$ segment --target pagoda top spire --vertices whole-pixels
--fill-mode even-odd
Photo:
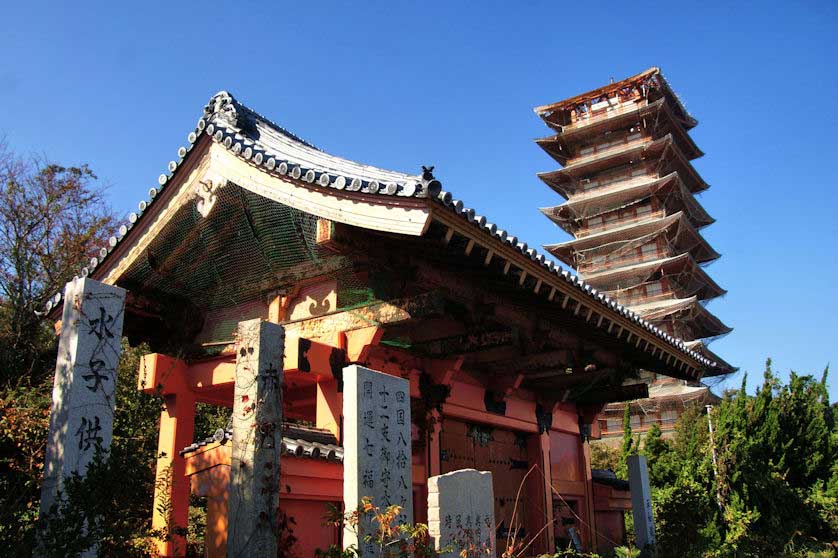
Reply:
[[[659,67],[652,67],[642,72],[624,79],[554,103],[538,106],[533,109],[535,113],[549,124],[556,124],[555,115],[573,110],[585,106],[590,107],[615,97],[636,96],[646,99],[652,96],[656,98],[663,96],[671,99],[683,118],[685,128],[689,129],[697,125],[697,120],[690,115],[680,98],[670,86]]]

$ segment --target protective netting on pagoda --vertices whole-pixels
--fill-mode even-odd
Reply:
[[[660,384],[653,382],[649,387],[649,398],[630,401],[630,411],[635,414],[652,415],[667,410],[682,410],[694,404],[702,404],[710,400],[713,396],[705,385],[694,386],[668,383]],[[602,413],[610,420],[622,420],[625,403],[608,404]]]
[[[217,199],[208,216],[202,216],[193,200],[185,203],[167,223],[146,249],[129,268],[120,281],[127,289],[164,300],[168,297],[187,302],[213,317],[216,339],[232,334],[239,320],[256,317],[266,308],[269,296],[309,278],[327,276],[336,280],[338,308],[359,305],[370,299],[372,294],[353,272],[351,260],[329,250],[317,242],[318,217],[270,200],[230,183],[216,191]]]
[[[685,341],[700,340],[708,344],[727,335],[731,330],[707,311],[699,304],[695,304],[685,311],[672,313],[658,319],[651,319],[652,323],[670,332],[676,337]]]
[[[709,292],[709,286],[705,275],[697,271],[693,264],[687,263],[673,272],[668,272],[663,265],[646,268],[635,274],[627,274],[604,289],[605,294],[625,304],[635,298],[645,299],[645,287],[654,284],[658,284],[661,279],[667,279],[670,289],[678,293],[681,298],[686,298],[695,296],[703,300],[707,294],[715,295],[716,291]]]
[[[703,226],[713,221],[674,172],[662,178],[647,177],[642,180],[631,180],[617,185],[573,195],[565,204],[552,208],[551,217],[554,221],[567,224],[570,228],[575,229],[583,227],[588,219],[607,216],[616,212],[622,212],[650,204],[653,198],[657,200],[660,207],[667,208],[671,214],[682,210],[689,220],[696,226]]]
[[[655,321],[671,315],[677,312],[681,313],[682,317],[692,317],[697,300],[693,297],[682,299],[671,299],[662,301],[658,301],[636,306],[631,309],[649,321]]]
[[[577,267],[593,267],[598,269],[622,260],[636,264],[636,250],[657,240],[659,247],[654,254],[655,259],[659,257],[658,253],[661,243],[664,248],[663,253],[672,255],[689,252],[698,260],[714,259],[717,255],[705,244],[687,220],[664,218],[661,223],[648,233],[637,235],[633,226],[612,235],[603,235],[612,239],[594,243],[590,247],[568,246],[565,250],[571,251]],[[593,268],[588,272],[594,272]]]

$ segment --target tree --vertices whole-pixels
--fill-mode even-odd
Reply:
[[[50,163],[42,158],[22,158],[12,153],[4,142],[0,140],[0,545],[13,555],[25,556],[30,554],[39,504],[39,489],[49,417],[56,344],[54,329],[39,313],[54,293],[59,292],[111,233],[115,219],[105,203],[103,191],[96,182],[96,176],[87,166],[65,167]],[[115,424],[115,437],[121,429]]]
[[[65,167],[51,163],[42,158],[25,159],[12,154],[4,143],[0,143],[0,262],[0,383],[5,384],[22,378],[34,384],[51,374],[54,337],[48,325],[36,314],[43,309],[50,296],[63,289],[64,284],[73,277],[83,263],[88,261],[111,234],[117,220],[105,202],[103,189],[96,184],[96,176],[87,166]]]
[[[643,449],[643,453],[647,458],[650,482],[651,486],[664,486],[672,483],[675,479],[675,473],[676,465],[674,461],[675,456],[668,441],[662,438],[662,432],[658,424],[654,423],[648,430],[644,439]]]
[[[616,472],[619,468],[621,454],[619,448],[613,447],[609,447],[604,441],[590,444],[591,454],[591,468],[609,470]]]
[[[838,539],[834,518],[838,515],[838,501],[828,490],[838,452],[835,442],[835,429],[824,381],[817,381],[811,376],[799,376],[792,371],[788,384],[782,385],[773,372],[769,360],[766,365],[763,384],[754,397],[746,395],[744,385],[737,395],[720,406],[717,416],[718,434],[719,487],[724,511],[725,551],[769,554],[777,549]]]
[[[633,434],[631,424],[630,404],[627,402],[624,409],[623,426],[623,434],[620,452],[620,458],[618,466],[617,475],[624,479],[628,477],[628,473],[627,460],[628,456],[638,454],[640,443],[640,434],[635,440],[632,436]]]
[[[659,557],[680,556],[723,557],[736,556],[833,556],[834,550],[829,543],[838,540],[838,466],[838,433],[836,429],[835,408],[829,404],[825,373],[820,380],[792,373],[787,384],[780,383],[768,361],[762,385],[753,396],[746,392],[745,378],[739,391],[727,397],[713,411],[719,475],[714,477],[706,414],[700,406],[690,406],[680,415],[672,442],[661,439],[651,428],[643,446],[649,460],[653,502],[657,521]]]

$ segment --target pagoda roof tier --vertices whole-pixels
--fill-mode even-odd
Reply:
[[[144,312],[143,300],[178,300],[188,309],[209,313],[249,304],[280,284],[299,282],[315,270],[332,273],[330,265],[353,265],[340,255],[335,262],[325,256],[332,236],[369,241],[378,237],[409,251],[416,247],[441,258],[441,264],[478,269],[497,280],[497,285],[550,309],[560,318],[591,329],[600,340],[631,355],[638,366],[655,371],[675,365],[678,376],[695,379],[714,366],[710,360],[685,349],[684,343],[603,294],[452,196],[432,174],[432,167],[413,175],[366,165],[325,153],[238,102],[226,91],[212,97],[181,148],[138,207],[79,272],[78,276],[126,287],[134,298],[129,311]],[[376,323],[366,315],[396,319],[419,312],[400,299],[378,301],[353,323]],[[43,310],[50,318],[59,319],[64,295],[59,292],[50,297]],[[434,305],[421,300],[415,304],[430,311]],[[202,258],[186,257],[201,252]]]
[[[649,397],[642,399],[638,399],[630,402],[630,408],[632,413],[642,412],[644,414],[657,412],[675,407],[683,409],[684,405],[692,403],[714,403],[720,400],[705,384],[691,385],[683,382],[673,383],[661,383],[657,380],[648,385]],[[622,417],[625,407],[624,402],[606,404],[602,411],[603,415],[612,417],[617,416]]]
[[[740,368],[732,366],[714,352],[708,348],[708,342],[704,340],[695,340],[686,343],[688,347],[713,360],[717,363],[717,368],[714,369],[712,373],[706,374],[706,376],[719,376],[737,372]]]
[[[584,275],[586,281],[598,289],[619,300],[619,291],[632,288],[661,277],[669,277],[675,279],[678,288],[672,289],[678,297],[697,296],[699,300],[709,300],[725,294],[726,290],[720,287],[695,260],[688,252],[673,257],[661,259]]]
[[[658,67],[652,67],[636,75],[630,77],[554,103],[535,107],[533,111],[549,125],[561,125],[570,119],[566,117],[571,111],[588,108],[593,104],[610,100],[616,97],[650,99],[664,98],[669,101],[685,127],[689,129],[697,125],[697,120],[691,116],[678,96],[673,90]],[[585,121],[594,119],[581,118],[576,120],[583,125]]]
[[[728,334],[732,329],[724,324],[701,304],[696,296],[685,298],[656,301],[633,306],[633,310],[646,319],[655,323],[671,322],[675,321],[679,322],[680,326],[687,329],[693,334],[691,340],[707,338],[714,338]]]
[[[557,206],[540,208],[541,212],[568,233],[575,234],[582,226],[582,220],[601,215],[632,206],[651,197],[663,197],[668,206],[683,210],[696,228],[707,226],[715,221],[686,188],[677,173],[673,172],[661,178],[643,177],[643,180],[627,180],[604,187],[575,193],[564,203]]]
[[[538,173],[537,176],[555,191],[564,197],[569,198],[580,189],[579,182],[600,172],[622,166],[648,160],[671,163],[665,167],[669,170],[678,172],[690,192],[695,193],[705,190],[709,187],[690,163],[681,153],[675,144],[671,133],[663,137],[645,142],[629,144],[588,157],[577,159],[570,164],[560,169]]]
[[[547,123],[559,133],[549,136],[536,139],[535,142],[560,164],[565,165],[572,156],[573,146],[614,130],[624,129],[636,122],[640,124],[644,119],[651,120],[653,138],[658,138],[671,133],[685,157],[689,160],[700,158],[703,154],[682,124],[675,116],[670,105],[663,98],[648,104],[640,104],[632,110],[615,111],[605,118],[583,127],[573,126],[558,126]]]
[[[584,261],[588,255],[599,255],[623,251],[643,245],[664,234],[674,251],[673,255],[688,252],[701,264],[721,257],[691,224],[682,211],[669,216],[653,218],[610,229],[562,243],[543,246],[547,251],[569,265],[575,266],[578,260]]]

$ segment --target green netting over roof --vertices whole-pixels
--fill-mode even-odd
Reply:
[[[354,274],[351,260],[317,245],[317,217],[264,198],[231,183],[216,191],[217,199],[207,218],[201,215],[192,201],[184,205],[157,236],[143,255],[135,261],[119,282],[130,290],[152,295],[161,294],[187,301],[202,311],[215,314],[224,309],[244,306],[257,300],[266,301],[266,295],[310,277],[326,275],[334,277],[338,284],[338,306],[356,305],[371,298],[371,294]],[[234,311],[230,317],[230,333],[242,316]]]

